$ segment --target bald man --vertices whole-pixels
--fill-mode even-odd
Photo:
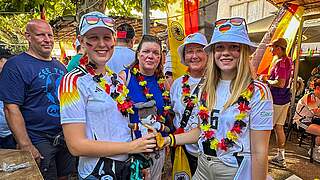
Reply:
[[[74,165],[74,160],[68,151],[64,143],[60,122],[59,101],[57,96],[59,83],[62,77],[66,72],[64,65],[50,56],[54,45],[53,32],[51,27],[46,21],[40,20],[31,20],[26,27],[25,38],[27,39],[29,47],[27,51],[20,54],[9,59],[3,69],[0,79],[0,98],[4,103],[4,108],[7,121],[10,128],[17,142],[17,147],[22,150],[30,151],[35,159],[38,163],[44,179],[66,179],[73,169]]]

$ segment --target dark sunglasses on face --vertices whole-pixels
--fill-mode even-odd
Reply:
[[[113,28],[114,26],[114,19],[113,19],[109,17],[103,17],[95,15],[88,15],[84,17],[84,19],[81,24],[80,29],[79,27],[80,31],[81,31],[83,24],[84,21],[86,21],[89,25],[93,25],[98,23],[100,20],[107,26]]]
[[[247,28],[246,23],[244,18],[236,17],[233,18],[230,18],[217,20],[214,24],[214,28],[218,28],[222,25],[229,21],[230,23],[231,24],[235,26],[239,26],[243,24],[243,22],[246,28],[247,31]]]

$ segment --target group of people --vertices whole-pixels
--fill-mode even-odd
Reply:
[[[45,179],[67,179],[77,165],[78,179],[161,179],[165,158],[165,148],[170,145],[173,154],[177,145],[184,146],[193,179],[266,179],[268,166],[268,148],[270,133],[274,126],[277,131],[279,153],[272,161],[284,161],[284,143],[282,135],[285,118],[282,112],[287,111],[290,98],[287,89],[292,71],[291,59],[286,56],[285,50],[287,45],[285,39],[277,39],[270,44],[273,55],[280,57],[274,63],[269,79],[265,83],[252,79],[249,58],[255,49],[255,45],[249,39],[245,20],[241,18],[220,19],[215,22],[212,37],[209,43],[204,35],[198,32],[185,37],[184,42],[177,50],[182,63],[188,67],[186,74],[176,79],[171,86],[163,72],[162,53],[162,43],[157,37],[144,34],[135,52],[132,50],[135,33],[131,25],[125,24],[115,28],[114,20],[101,12],[89,12],[80,18],[78,42],[79,46],[79,55],[69,63],[68,70],[58,61],[51,57],[54,40],[52,29],[45,20],[32,20],[27,24],[25,36],[29,44],[29,50],[10,59],[3,68],[0,77],[0,99],[3,103],[7,121],[19,149],[30,151],[38,163],[41,172]],[[315,81],[315,98],[320,87]],[[289,98],[283,100],[284,95]]]

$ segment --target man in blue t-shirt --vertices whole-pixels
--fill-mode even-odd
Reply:
[[[35,159],[39,163],[40,170],[45,179],[66,179],[68,175],[72,172],[74,165],[74,160],[66,147],[61,140],[62,130],[60,123],[60,118],[58,94],[58,88],[61,78],[66,72],[64,65],[50,56],[54,45],[53,32],[51,27],[45,20],[32,20],[27,24],[25,34],[29,47],[27,51],[9,59],[5,65],[0,76],[0,100],[4,101],[5,112],[9,126],[17,142],[19,149],[23,150],[30,151]]]

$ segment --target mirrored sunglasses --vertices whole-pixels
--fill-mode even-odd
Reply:
[[[233,18],[223,19],[221,19],[219,20],[214,23],[214,28],[219,28],[219,27],[227,22],[231,22],[229,23],[235,26],[241,26],[242,24],[246,27],[246,31],[247,29],[246,23],[244,18],[236,17]]]
[[[113,19],[109,17],[103,17],[95,15],[89,15],[85,16],[83,21],[82,22],[81,26],[80,27],[80,31],[82,28],[84,20],[90,25],[92,25],[97,24],[100,20],[107,26],[113,28],[114,26],[114,19]]]

